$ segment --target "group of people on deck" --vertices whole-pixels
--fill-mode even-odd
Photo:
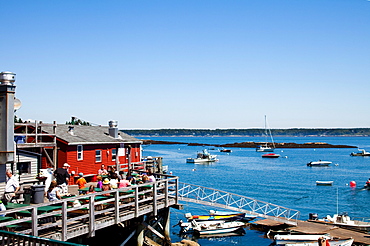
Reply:
[[[150,169],[146,170],[144,173],[135,175],[129,170],[126,174],[122,171],[117,172],[114,167],[110,166],[106,170],[103,163],[98,171],[97,182],[97,188],[99,188],[103,191],[111,190],[112,189],[121,188],[137,184],[141,184],[146,183],[155,182],[156,180]]]
[[[126,173],[122,171],[116,171],[114,167],[110,165],[107,170],[103,163],[98,171],[97,182],[96,187],[91,185],[87,193],[91,193],[95,192],[95,188],[99,188],[103,191],[119,188],[128,187],[128,186],[146,183],[155,182],[156,180],[150,169],[140,174],[131,172],[130,170]],[[70,176],[68,169],[71,166],[65,162],[61,168],[57,168],[54,172],[54,178],[50,183],[45,195],[49,201],[56,201],[62,199],[62,195],[68,194],[68,187]],[[16,197],[17,193],[20,189],[20,185],[17,177],[13,175],[11,170],[9,168],[6,172],[7,180],[4,193],[1,199],[0,204],[5,204],[8,202],[15,202],[12,200]],[[87,182],[83,173],[78,173],[79,178],[74,183],[78,185],[79,189],[86,188]],[[0,211],[4,207],[0,205]]]

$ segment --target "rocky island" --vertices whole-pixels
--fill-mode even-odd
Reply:
[[[255,148],[259,145],[264,144],[261,142],[242,142],[238,143],[220,144],[211,144],[197,143],[175,142],[167,141],[145,140],[141,140],[144,144],[148,145],[153,144],[179,144],[191,146],[209,146],[227,148],[234,148],[232,147],[241,148]],[[335,145],[322,142],[311,142],[307,143],[300,144],[296,143],[274,143],[276,148],[357,148],[357,146],[343,145]]]

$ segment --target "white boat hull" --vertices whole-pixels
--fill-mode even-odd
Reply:
[[[308,163],[307,162],[307,166],[328,166],[333,162],[327,161],[312,161]]]
[[[194,232],[200,235],[205,235],[220,234],[233,232],[238,230],[243,227],[245,223],[238,221],[225,221],[221,220],[217,221],[194,221],[194,220],[190,222],[181,223],[180,226],[184,232]]]
[[[186,162],[189,163],[204,163],[215,162],[219,160],[215,158],[208,159],[200,158],[187,158]]]

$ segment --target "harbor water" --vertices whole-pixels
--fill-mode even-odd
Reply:
[[[163,165],[168,165],[170,173],[179,177],[182,182],[208,187],[242,195],[289,208],[301,211],[300,220],[307,220],[310,213],[317,213],[320,218],[338,212],[347,212],[351,218],[358,217],[370,217],[370,191],[361,189],[370,176],[370,157],[351,157],[350,152],[357,152],[357,148],[278,149],[274,151],[282,156],[276,159],[260,158],[263,153],[257,152],[251,148],[230,148],[232,153],[219,152],[219,148],[195,146],[183,145],[149,145],[143,147],[143,156],[163,156]],[[246,235],[226,237],[194,239],[201,245],[269,245],[273,241],[264,237],[265,233],[245,228]],[[321,142],[338,145],[342,144],[354,146],[370,150],[370,137],[284,137],[275,138],[275,142],[292,142],[296,143]],[[149,137],[144,139],[211,144],[221,144],[252,141],[264,141],[264,138],[228,137]],[[179,234],[180,228],[176,225],[180,219],[185,220],[184,214],[189,212],[193,214],[207,214],[210,209],[218,209],[210,207],[191,203],[181,203],[185,205],[183,210],[171,209],[171,236],[172,242],[180,241],[185,237]],[[205,148],[212,154],[217,154],[219,161],[211,164],[194,164],[186,163],[186,158],[193,157]],[[308,162],[318,160],[332,161],[331,165],[327,167],[307,167]],[[317,181],[334,181],[333,186],[315,186]],[[354,180],[357,184],[357,188],[350,188],[349,183]]]

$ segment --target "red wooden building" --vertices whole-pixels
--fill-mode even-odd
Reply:
[[[129,167],[132,169],[137,169],[142,168],[141,155],[141,141],[124,133],[119,131],[115,124],[110,123],[110,126],[95,126],[73,125],[59,124],[43,126],[41,131],[44,135],[42,140],[47,142],[52,140],[47,134],[55,133],[56,139],[56,151],[51,147],[44,146],[42,150],[36,152],[42,153],[40,168],[55,168],[62,167],[64,163],[70,164],[69,172],[74,173],[76,177],[81,172],[86,176],[92,176],[97,174],[99,168],[104,164],[106,168],[113,166],[118,170],[128,171]],[[35,138],[29,138],[24,142],[30,142],[35,141]]]

